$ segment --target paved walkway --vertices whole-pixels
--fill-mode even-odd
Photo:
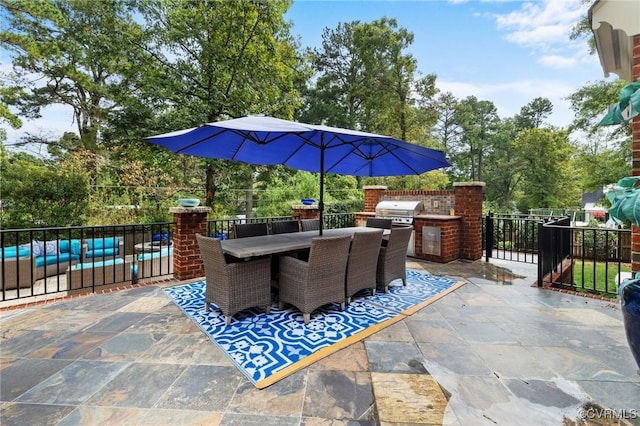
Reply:
[[[640,425],[640,377],[625,338],[618,302],[596,300],[532,287],[537,266],[508,262],[456,262],[445,265],[410,261],[409,267],[465,279],[465,285],[406,319],[307,368],[263,390],[256,389],[205,336],[161,291],[168,283],[91,296],[17,310],[0,311],[0,424],[5,425],[330,425],[421,424],[470,425],[578,425],[587,416],[592,424],[619,424]]]

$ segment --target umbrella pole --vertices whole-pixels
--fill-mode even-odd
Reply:
[[[319,235],[322,236],[323,232],[323,223],[324,201],[324,150],[325,150],[324,146],[323,141],[321,141],[320,152],[320,183],[319,206],[319,212],[320,216],[319,221]]]

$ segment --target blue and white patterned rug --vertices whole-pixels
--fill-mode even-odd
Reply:
[[[257,388],[264,388],[309,365],[402,319],[464,284],[456,279],[407,270],[407,286],[402,286],[400,279],[393,282],[388,293],[377,292],[375,296],[357,297],[341,312],[338,305],[327,305],[313,313],[309,324],[305,326],[301,313],[289,304],[285,310],[279,310],[275,301],[268,316],[262,308],[249,309],[235,315],[230,325],[225,327],[222,313],[212,303],[210,312],[205,312],[205,283],[202,281],[169,288],[164,290],[176,305],[220,348]]]

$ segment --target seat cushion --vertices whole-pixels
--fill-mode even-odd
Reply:
[[[119,245],[119,237],[108,237],[106,238],[99,238],[91,239],[87,240],[87,244],[88,250],[94,250],[109,248],[117,248]]]
[[[76,239],[71,240],[60,240],[58,243],[58,250],[62,253],[69,252],[74,255],[81,255],[82,246],[80,240]]]
[[[86,256],[88,258],[99,258],[109,256],[114,256],[119,254],[119,250],[116,248],[106,248],[102,249],[98,249],[92,250],[87,251]]]
[[[27,244],[27,247],[23,246],[17,247],[16,246],[6,247],[2,250],[1,255],[2,257],[7,259],[19,257],[25,257],[30,256],[30,250]]]
[[[156,252],[146,252],[139,255],[138,256],[138,260],[141,261],[157,258],[167,256],[172,254],[173,253],[173,249],[161,249],[160,251]]]
[[[95,268],[113,265],[122,264],[124,263],[124,261],[121,257],[117,259],[111,259],[106,261],[83,263],[76,264],[71,268],[76,269],[80,269]]]
[[[36,267],[41,267],[47,265],[53,265],[53,264],[66,262],[78,260],[80,259],[80,255],[74,255],[70,253],[60,253],[58,254],[42,256],[37,257],[35,260]]]

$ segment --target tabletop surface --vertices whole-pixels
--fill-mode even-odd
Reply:
[[[319,236],[319,231],[313,230],[314,231],[295,232],[282,234],[258,236],[226,240],[221,241],[224,252],[238,258],[244,258],[282,253],[310,248],[312,239]],[[348,228],[328,229],[323,229],[323,236],[352,235],[357,232],[375,232],[380,230],[376,228],[364,227],[346,227]],[[388,234],[391,230],[383,230]]]

